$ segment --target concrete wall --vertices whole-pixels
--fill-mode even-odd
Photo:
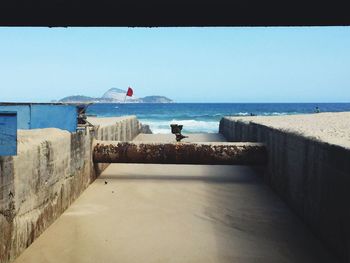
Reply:
[[[311,138],[307,138],[301,134],[281,130],[248,121],[237,120],[230,118],[223,118],[220,123],[220,132],[230,141],[246,141],[266,143],[268,152],[268,165],[264,176],[266,181],[310,227],[315,234],[344,262],[350,262],[350,207],[349,203],[350,199],[350,150],[343,147],[322,142]]]
[[[99,118],[91,117],[87,120],[95,126],[95,140],[106,140],[125,141],[129,141],[136,137],[138,134],[143,132],[143,126],[138,120],[135,116],[128,116],[124,117],[113,117]],[[94,165],[95,174],[99,174],[110,164],[100,163]]]
[[[92,159],[92,145],[94,139],[119,140],[131,140],[138,134],[140,126],[136,117],[117,118],[106,125],[101,118],[102,125],[82,131],[72,133],[54,128],[29,130],[18,130],[18,155],[11,157],[0,157],[0,263],[10,262],[14,259],[40,235],[82,192],[96,177],[106,165],[93,166]],[[98,125],[100,119],[96,119],[94,124]]]

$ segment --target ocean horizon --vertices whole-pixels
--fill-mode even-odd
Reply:
[[[164,104],[152,103],[101,103],[90,105],[87,110],[87,115],[95,115],[99,117],[110,117],[130,115],[136,115],[140,122],[149,125],[153,133],[170,133],[170,123],[183,124],[183,133],[214,133],[218,132],[220,119],[225,116],[248,116],[252,115],[261,116],[272,116],[302,114],[315,113],[316,107],[322,112],[335,112],[350,111],[350,103],[168,103]]]

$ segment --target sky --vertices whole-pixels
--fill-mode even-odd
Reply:
[[[48,102],[72,95],[84,95],[98,98],[107,90],[113,87],[125,89],[129,86],[133,87],[135,96],[162,95],[170,98],[177,102],[350,102],[350,27],[222,27],[154,28],[60,28],[0,27],[0,102]]]

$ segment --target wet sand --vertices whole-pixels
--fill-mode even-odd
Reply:
[[[262,182],[261,177],[253,168],[245,166],[174,165],[134,164],[112,164],[104,172],[72,205],[69,209],[36,240],[15,262],[51,263],[72,262],[78,263],[97,262],[119,262],[123,263],[140,262],[233,262],[239,263],[336,262],[303,224],[271,190]]]

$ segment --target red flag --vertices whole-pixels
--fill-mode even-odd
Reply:
[[[133,89],[129,87],[128,86],[128,90],[127,91],[126,96],[130,96],[130,98],[133,94]]]

